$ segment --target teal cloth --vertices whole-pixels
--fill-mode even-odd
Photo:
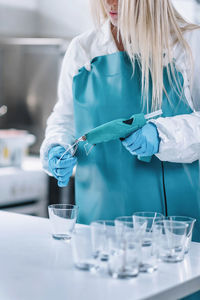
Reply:
[[[164,199],[163,180],[164,176],[168,215],[183,215],[193,217],[197,219],[192,240],[200,241],[200,201],[199,168],[198,161],[188,164],[164,162],[162,171],[162,162],[154,156],[149,164],[140,161],[123,147],[120,140],[114,140],[109,142],[97,144],[87,157],[83,143],[79,144],[77,155],[78,161],[75,180],[75,193],[76,203],[79,207],[79,222],[86,224],[98,219],[105,219],[110,220],[123,215],[131,215],[137,211],[156,211],[166,214],[166,207]],[[141,69],[136,61],[134,76],[132,76],[132,66],[125,52],[117,52],[112,54],[94,58],[91,62],[91,71],[81,68],[73,81],[74,110],[75,118],[76,137],[79,137],[100,125],[119,118],[129,119],[131,115],[147,111],[142,109],[141,92]],[[169,117],[177,115],[192,113],[183,94],[181,101],[174,88],[170,87],[166,67],[163,71],[165,85],[170,101],[163,94],[163,117]],[[177,71],[177,79],[183,87],[183,75]],[[200,299],[200,295],[196,294],[188,299]],[[150,80],[150,100],[151,96],[152,84]]]
[[[132,123],[131,124],[127,124],[125,119],[121,119],[113,120],[109,122],[102,124],[99,126],[91,130],[85,135],[87,140],[89,144],[95,144],[99,143],[106,142],[122,138],[126,138],[129,135],[135,131],[141,128],[146,124],[146,120],[144,116],[144,114],[138,114],[131,116],[130,119]]]

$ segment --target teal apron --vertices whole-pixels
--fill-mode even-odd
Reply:
[[[200,241],[200,208],[199,166],[197,161],[191,164],[161,162],[155,155],[150,163],[140,162],[136,156],[131,155],[123,146],[119,140],[96,145],[87,157],[83,143],[79,144],[77,153],[78,161],[75,180],[75,186],[76,202],[79,207],[79,222],[87,224],[98,219],[113,219],[119,216],[130,215],[137,211],[155,211],[170,215],[184,215],[197,218],[198,222],[195,226],[194,239]],[[77,138],[99,125],[118,118],[128,119],[132,114],[143,112],[141,97],[141,71],[136,61],[134,76],[132,76],[132,66],[125,52],[117,52],[112,54],[94,58],[91,62],[91,71],[81,68],[73,81],[74,110],[76,134]],[[180,114],[192,113],[183,94],[181,101],[174,88],[173,90],[169,83],[166,69],[164,69],[164,80],[166,89],[172,104],[170,106],[167,96],[163,95],[163,117],[168,117]],[[183,86],[183,76],[177,72],[178,79]]]

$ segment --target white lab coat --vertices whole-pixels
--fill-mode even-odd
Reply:
[[[118,51],[110,30],[110,23],[107,21],[100,30],[93,29],[73,39],[68,49],[64,58],[58,88],[58,100],[47,122],[47,127],[45,137],[41,147],[41,159],[44,170],[50,174],[48,167],[48,152],[51,147],[59,144],[66,148],[74,142],[74,135],[75,131],[74,126],[73,98],[72,91],[72,85],[73,77],[77,75],[80,68],[84,66],[88,70],[90,70],[90,62],[95,57],[114,53]],[[198,29],[186,33],[185,37],[188,43],[191,48],[194,60],[193,84],[189,81],[191,71],[189,65],[186,61],[184,52],[179,45],[174,47],[173,51],[177,69],[182,73],[184,80],[184,90],[186,98],[194,113],[186,115],[181,115],[165,118],[160,117],[152,122],[156,124],[161,141],[159,151],[156,155],[160,160],[164,161],[184,163],[190,163],[200,158],[200,111],[200,82],[200,54],[199,50],[200,40],[200,30]]]

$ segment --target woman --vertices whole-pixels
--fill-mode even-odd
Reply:
[[[45,171],[57,178],[59,187],[66,186],[72,173],[73,168],[77,163],[76,176],[76,202],[80,208],[79,221],[87,224],[96,219],[112,219],[121,215],[130,215],[135,211],[155,211],[170,215],[187,215],[198,219],[194,239],[200,242],[200,198],[199,175],[200,139],[200,73],[200,62],[198,46],[200,42],[200,31],[197,26],[187,23],[174,8],[170,0],[92,0],[93,10],[98,27],[75,38],[71,43],[65,56],[59,83],[59,97],[47,124],[46,136],[41,148],[41,158]],[[128,119],[134,114],[142,112],[146,113],[162,108],[163,115],[150,121],[144,127],[133,133],[122,142],[120,140],[99,144],[86,156],[84,143],[80,143],[75,156],[69,151],[58,161],[67,148],[79,137],[99,125],[118,118]],[[154,155],[150,163],[141,162],[136,155],[148,156]]]

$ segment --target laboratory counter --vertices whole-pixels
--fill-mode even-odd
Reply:
[[[156,299],[169,300],[178,299],[194,292],[200,289],[200,244],[196,243],[192,243],[190,254],[188,254],[183,262],[172,264],[160,263],[159,269],[152,274],[139,274],[139,276],[130,280],[120,280],[105,276],[96,275],[75,269],[73,265],[71,250],[71,242],[68,243],[54,240],[50,234],[51,227],[48,219],[5,212],[0,211],[0,299],[5,300],[67,300],[119,300]]]

